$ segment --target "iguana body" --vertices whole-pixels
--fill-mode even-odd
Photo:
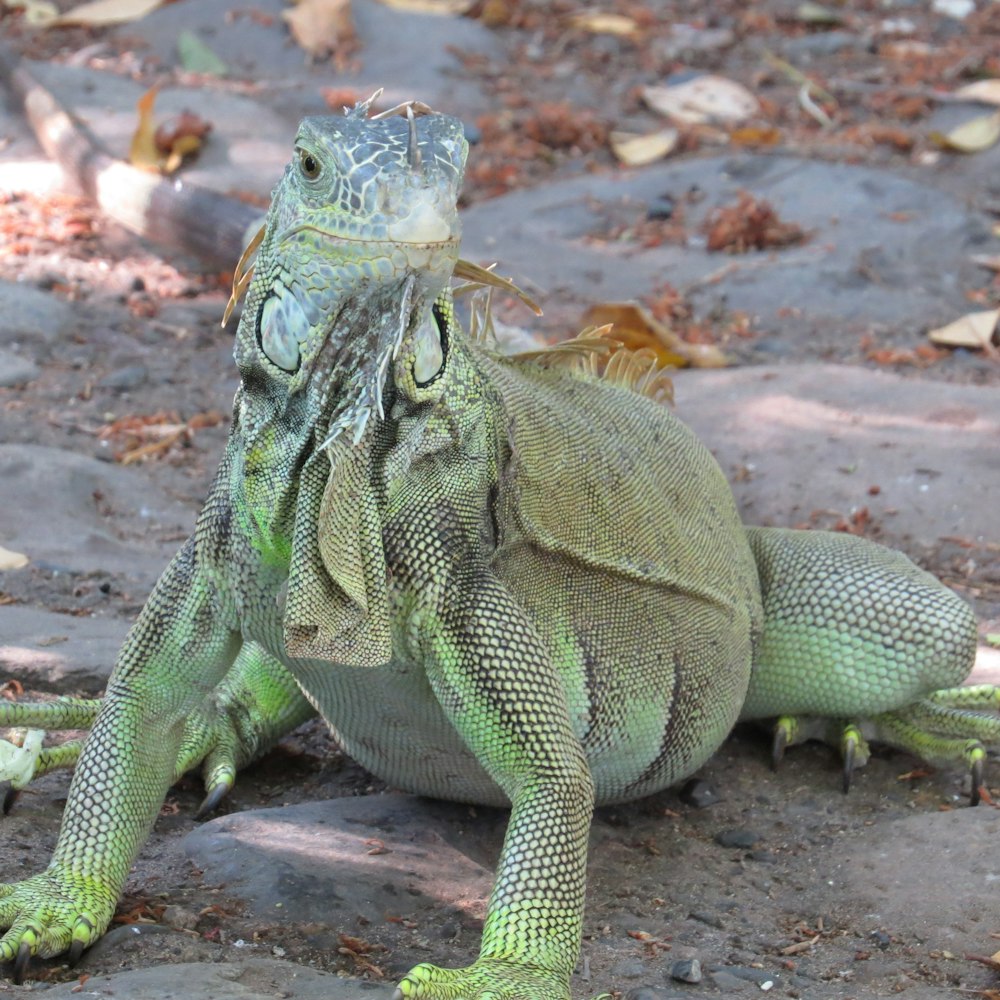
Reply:
[[[709,453],[667,409],[627,388],[591,377],[569,352],[505,360],[461,334],[447,287],[457,259],[457,199],[465,151],[460,125],[447,117],[366,121],[363,106],[341,119],[307,119],[299,133],[296,156],[276,191],[236,340],[241,383],[223,462],[192,536],[162,576],[127,639],[74,777],[59,843],[47,871],[0,891],[1,958],[78,952],[104,932],[131,864],[176,773],[203,758],[212,800],[230,785],[235,768],[317,708],[353,757],[397,788],[473,802],[513,805],[478,960],[464,971],[418,966],[400,985],[406,997],[565,999],[580,943],[587,836],[593,803],[631,799],[667,786],[701,766],[742,714],[824,713],[831,689],[847,687],[851,717],[898,710],[968,674],[976,632],[971,612],[925,573],[912,578],[879,548],[850,540],[847,563],[867,566],[864,592],[843,593],[845,544],[816,536],[743,530],[727,483]],[[836,666],[860,633],[876,664],[837,675]],[[884,655],[879,625],[860,612],[883,598],[893,644],[904,660]],[[827,700],[800,704],[784,697],[812,671]],[[910,686],[912,656],[934,659],[937,671]],[[771,649],[773,665],[757,661],[750,710],[745,708],[755,646]],[[757,571],[774,565],[800,582],[785,591]],[[14,705],[7,720],[30,722],[29,713]],[[814,644],[802,656],[802,628]]]

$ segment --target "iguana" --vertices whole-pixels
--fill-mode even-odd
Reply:
[[[457,201],[467,151],[461,124],[440,114],[369,117],[367,101],[338,118],[306,118],[269,211],[255,261],[239,267],[235,293],[247,291],[234,349],[241,377],[228,444],[193,533],[161,576],[126,641],[77,765],[55,854],[45,871],[0,890],[1,955],[21,977],[31,955],[79,954],[107,928],[126,876],[174,777],[202,762],[211,807],[232,783],[237,767],[318,710],[349,754],[395,787],[442,798],[512,806],[477,960],[458,971],[420,964],[401,981],[397,997],[437,999],[567,1000],[581,939],[587,837],[593,804],[633,799],[664,788],[698,769],[741,717],[778,717],[776,754],[823,716],[840,722],[848,761],[863,758],[866,731],[922,754],[981,767],[984,742],[1000,743],[1000,721],[966,709],[996,704],[995,690],[953,691],[970,670],[977,628],[969,607],[904,557],[860,538],[743,527],[726,480],[708,451],[667,408],[635,389],[656,387],[649,369],[614,354],[603,379],[590,372],[601,339],[591,335],[549,351],[506,359],[461,331],[449,284],[460,264]],[[47,706],[4,706],[7,725],[89,725],[95,704],[66,700]],[[36,773],[77,752],[35,757]]]

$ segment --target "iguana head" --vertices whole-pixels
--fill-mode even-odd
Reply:
[[[237,338],[236,356],[243,382],[242,423],[248,441],[280,414],[290,415],[317,447],[328,444],[345,433],[359,441],[373,413],[381,414],[383,390],[391,362],[407,344],[419,343],[436,322],[433,304],[447,287],[458,256],[459,227],[457,203],[467,146],[460,121],[441,115],[414,115],[412,106],[405,106],[405,115],[367,119],[368,101],[338,117],[307,117],[299,128],[292,159],[273,194]]]

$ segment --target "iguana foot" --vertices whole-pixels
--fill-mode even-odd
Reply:
[[[844,792],[849,790],[853,771],[866,763],[870,755],[867,740],[873,740],[906,751],[932,764],[951,765],[961,762],[969,769],[971,783],[970,804],[975,806],[980,801],[987,747],[1000,747],[1000,716],[988,713],[1000,710],[1000,688],[991,684],[938,690],[921,700],[892,712],[876,714],[857,722],[809,717],[782,716],[775,721],[771,763],[776,767],[788,746],[811,739],[817,739],[839,748],[844,762],[843,777]]]
[[[472,965],[461,969],[444,969],[426,963],[417,966],[401,981],[393,1000],[570,1000],[568,975],[495,959],[481,959]]]
[[[114,912],[116,893],[100,887],[90,880],[51,868],[19,883],[0,885],[0,925],[10,928],[0,941],[0,962],[14,962],[13,979],[19,985],[22,981],[32,955],[47,958],[68,951],[71,964],[76,962],[84,950],[100,937],[110,922]]]

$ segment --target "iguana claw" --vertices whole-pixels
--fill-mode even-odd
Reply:
[[[971,782],[970,795],[970,806],[977,806],[981,800],[981,789],[984,779],[984,764],[985,752],[973,757],[970,769]]]
[[[853,724],[849,724],[844,728],[841,738],[841,750],[843,761],[843,791],[846,795],[850,789],[855,768],[866,763],[870,755],[866,742],[859,728]]]
[[[30,943],[23,940],[19,947],[17,955],[14,962],[13,975],[13,980],[16,986],[22,984],[29,965],[32,952]]]
[[[206,795],[195,814],[194,819],[199,820],[211,814],[234,787],[234,779],[220,781],[210,787]]]
[[[8,785],[4,793],[2,807],[2,814],[5,816],[9,815],[13,807],[16,803],[20,796],[21,790]]]

